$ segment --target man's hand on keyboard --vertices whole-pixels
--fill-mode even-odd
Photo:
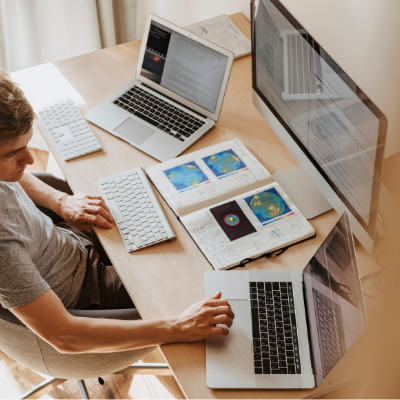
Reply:
[[[188,342],[201,340],[211,336],[226,336],[230,333],[228,328],[232,326],[234,314],[229,304],[226,300],[221,299],[221,292],[216,294],[192,305],[181,314],[177,318],[174,325],[175,329],[175,336],[176,341]],[[218,326],[216,325],[224,325],[227,327]]]
[[[93,226],[97,226],[105,228],[112,228],[114,221],[109,209],[105,203],[101,196],[82,194],[76,194],[72,196],[66,195],[62,196],[61,205],[60,216],[66,221],[73,224],[81,229],[87,229]]]

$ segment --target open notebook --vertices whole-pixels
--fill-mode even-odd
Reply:
[[[252,155],[239,139],[233,139],[145,169],[146,173],[165,200],[178,217],[214,269],[224,269],[233,267],[268,253],[274,252],[315,235],[314,229],[272,177],[268,170]]]

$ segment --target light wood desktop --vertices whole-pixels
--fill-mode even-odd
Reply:
[[[177,236],[177,241],[167,242],[132,253],[127,252],[116,227],[110,230],[96,229],[97,234],[121,277],[142,317],[148,319],[180,314],[189,304],[204,298],[203,272],[212,268],[165,202],[159,196],[163,208]],[[17,72],[12,76],[20,82],[31,100],[37,101],[37,91],[71,95],[83,114],[134,77],[140,41],[136,41],[73,58]],[[215,128],[190,148],[189,152],[235,137],[240,138],[254,155],[273,173],[279,170],[297,166],[296,161],[281,143],[253,105],[251,95],[251,57],[235,60],[229,82],[220,119]],[[225,390],[210,390],[205,383],[205,342],[164,345],[161,349],[173,372],[184,394],[189,398],[293,398],[314,396],[330,390],[348,380],[358,353],[351,350],[325,380],[319,388],[307,391]],[[45,132],[44,137],[74,192],[100,193],[98,179],[140,166],[145,168],[158,162],[114,136],[92,125],[93,130],[103,147],[103,151],[67,162],[63,161]],[[326,235],[339,218],[333,210],[311,221],[316,231],[316,237],[294,246],[278,257],[258,260],[247,265],[246,269],[303,269]],[[361,275],[372,272],[374,267],[363,250],[358,248]],[[251,26],[241,13],[231,18],[249,38]]]

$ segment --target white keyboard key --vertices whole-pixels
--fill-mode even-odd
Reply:
[[[162,235],[158,232],[155,232],[155,237],[157,241],[158,239],[158,241],[162,239]]]
[[[114,219],[117,224],[122,224],[121,227],[122,231],[125,227],[125,224],[123,224],[124,219],[121,213],[120,213],[118,205],[114,199],[111,199],[107,201],[109,207],[113,215]]]

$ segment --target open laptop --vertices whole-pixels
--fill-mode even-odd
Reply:
[[[234,322],[227,337],[212,337],[207,340],[206,359],[206,372],[207,386],[212,388],[311,388],[319,385],[340,359],[366,328],[367,322],[348,213],[346,212],[339,220],[303,271],[269,271],[265,270],[233,271],[207,271],[205,275],[205,289],[207,297],[221,290],[223,298],[228,300],[235,314]]]
[[[231,52],[220,47],[150,13],[146,24],[136,70],[136,79],[130,82],[87,113],[85,116],[88,120],[150,155],[158,160],[163,161],[176,157],[212,128],[218,120],[234,56]]]

